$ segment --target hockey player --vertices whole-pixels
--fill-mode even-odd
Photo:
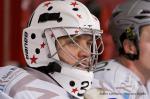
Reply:
[[[108,61],[100,62],[96,70],[95,71],[95,78],[96,78],[105,82],[107,82],[113,86],[118,94],[122,94],[123,95],[125,99],[150,99],[149,93],[148,82],[150,78],[150,48],[150,0],[128,0],[123,4],[119,5],[114,11],[110,20],[110,22],[109,29],[112,34],[114,40],[118,49],[119,55],[119,57]]]
[[[85,91],[91,88],[93,77],[93,73],[92,71],[97,61],[98,57],[103,51],[103,43],[101,37],[101,33],[102,33],[98,19],[92,15],[89,11],[84,5],[77,1],[71,0],[57,0],[53,1],[48,1],[43,3],[38,6],[32,15],[27,27],[23,31],[22,39],[23,49],[24,56],[28,66],[24,70],[14,66],[8,66],[0,68],[0,90],[5,93],[10,97],[14,99],[83,99]],[[102,49],[98,51],[99,47]],[[99,41],[99,43],[96,42]]]

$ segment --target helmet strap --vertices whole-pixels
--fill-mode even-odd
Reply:
[[[61,72],[61,67],[58,63],[54,62],[50,62],[47,66],[33,67],[32,68],[37,70],[43,73],[47,74],[57,72]]]

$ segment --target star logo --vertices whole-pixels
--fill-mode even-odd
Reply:
[[[73,88],[72,91],[74,94],[79,90],[77,88]]]
[[[80,18],[82,18],[80,14],[78,14],[76,15]]]
[[[36,60],[39,59],[34,56],[34,55],[32,56],[34,57],[30,58],[31,62],[31,64],[36,63]]]
[[[45,43],[44,42],[41,44],[41,48],[44,48],[45,47]]]
[[[71,5],[73,5],[75,7],[77,5],[78,5],[76,1],[75,2],[71,2],[70,6]]]
[[[52,3],[49,2],[47,2],[43,5],[47,7],[49,7],[47,6]]]

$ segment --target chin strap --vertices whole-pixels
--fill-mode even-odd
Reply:
[[[51,73],[57,72],[61,72],[61,67],[58,63],[54,62],[50,62],[47,66],[36,67],[32,67],[32,68],[37,70],[41,72],[46,74]]]

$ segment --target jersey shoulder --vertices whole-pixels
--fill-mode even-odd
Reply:
[[[103,61],[98,63],[95,70],[94,69],[94,73],[96,77],[99,76],[101,77],[102,76],[116,77],[117,76],[116,73],[120,73],[120,71],[123,75],[127,73],[129,71],[127,69],[115,60],[111,59],[113,60]]]
[[[100,62],[94,72],[95,79],[98,79],[102,81],[107,82],[111,84],[116,87],[120,87],[120,86],[128,84],[129,85],[133,84],[137,85],[139,83],[137,79],[135,79],[135,75],[128,69],[119,63],[115,60],[107,60],[109,61],[104,61]]]
[[[145,87],[142,86],[144,86],[141,82],[139,78],[130,70],[119,63],[117,61],[113,60],[108,60],[110,61],[103,61],[99,63],[95,71],[94,70],[94,75],[96,80],[99,80],[99,82],[101,85],[105,82],[112,89],[116,92],[118,92],[122,94],[123,96],[125,93],[129,93],[127,96],[128,97],[136,97],[136,94],[137,93],[139,92],[139,89],[143,91],[144,93],[148,93],[145,91]],[[135,95],[130,95],[130,93],[131,93],[135,94]],[[146,95],[139,95],[142,96],[146,97]],[[107,87],[103,87],[108,89]],[[147,98],[143,98],[141,99],[145,99]],[[126,96],[126,95],[124,96],[125,98]],[[101,83],[102,81],[102,84]]]
[[[43,80],[39,79],[34,76],[30,74],[26,71],[23,69],[19,68],[15,66],[5,66],[0,68],[0,90],[5,93],[9,96],[13,98],[14,99],[47,99],[52,99],[57,97],[57,99],[68,99],[68,95],[66,91],[60,87],[56,85]]]

